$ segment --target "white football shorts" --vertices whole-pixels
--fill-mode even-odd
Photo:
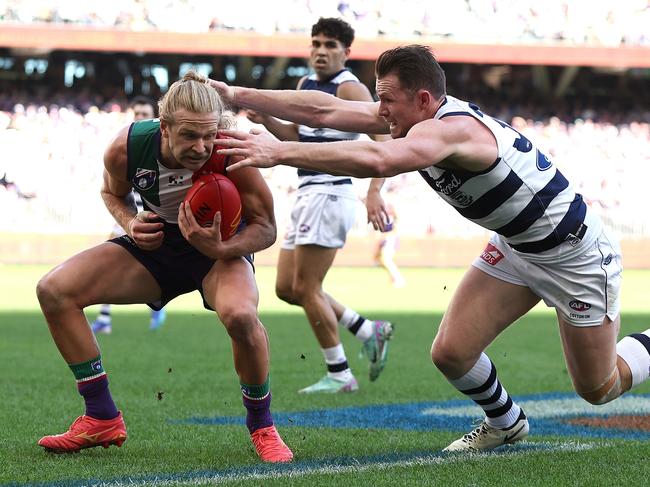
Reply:
[[[343,248],[347,235],[354,223],[357,200],[352,184],[333,185],[329,184],[311,184],[299,189],[296,193],[296,199],[292,209],[290,221],[281,248],[291,250],[297,245],[316,245],[328,248]]]
[[[529,288],[544,301],[547,306],[555,308],[571,325],[584,327],[600,325],[607,315],[611,321],[618,316],[620,308],[619,294],[622,277],[622,260],[619,242],[607,229],[603,229],[599,236],[591,243],[585,245],[581,252],[564,258],[559,257],[551,262],[533,262],[522,257],[524,254],[514,252],[499,235],[493,235],[482,254],[473,261],[473,266],[500,280]]]

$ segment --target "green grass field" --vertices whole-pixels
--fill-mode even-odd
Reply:
[[[0,268],[0,486],[19,484],[52,485],[292,485],[304,486],[519,485],[649,485],[650,468],[650,386],[644,384],[631,395],[600,410],[575,399],[562,357],[558,332],[552,314],[541,306],[506,331],[488,351],[506,388],[515,399],[526,401],[532,429],[528,442],[481,455],[442,455],[440,449],[469,429],[481,413],[451,387],[429,361],[429,348],[444,308],[462,276],[462,270],[405,269],[408,286],[394,291],[380,269],[332,269],[325,286],[331,294],[369,317],[386,318],[398,324],[387,367],[377,382],[369,383],[365,359],[358,357],[359,343],[345,331],[341,333],[346,352],[360,383],[359,393],[333,396],[301,396],[295,392],[324,374],[322,356],[300,309],[283,304],[273,296],[274,269],[257,269],[261,295],[260,315],[270,335],[272,354],[273,409],[280,432],[296,454],[292,465],[261,465],[254,453],[243,421],[244,409],[232,364],[229,338],[214,316],[201,308],[198,294],[182,297],[168,305],[168,322],[157,332],[148,331],[148,311],[142,306],[116,307],[112,334],[98,337],[116,403],[124,412],[130,437],[122,448],[96,448],[73,455],[49,455],[35,444],[42,435],[63,432],[84,409],[71,373],[56,351],[38,308],[34,293],[35,283],[47,268],[6,266]],[[623,293],[623,334],[650,328],[650,305],[646,297],[650,272],[626,271]],[[634,415],[640,420],[633,425],[607,424],[607,420]],[[606,426],[580,426],[575,422],[594,417]]]

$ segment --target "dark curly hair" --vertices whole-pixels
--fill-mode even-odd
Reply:
[[[355,33],[353,28],[346,22],[337,18],[324,18],[322,17],[312,26],[311,37],[321,34],[333,38],[341,42],[345,47],[349,48],[353,42]]]

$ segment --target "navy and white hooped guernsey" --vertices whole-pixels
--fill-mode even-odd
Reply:
[[[336,96],[338,88],[342,83],[349,82],[359,82],[358,78],[345,68],[328,79],[319,81],[315,73],[305,79],[299,88],[301,90],[314,90],[321,91]],[[302,125],[299,125],[299,142],[322,142],[349,141],[359,139],[359,133],[345,132],[328,128],[314,128]],[[302,185],[306,183],[313,184],[337,181],[350,178],[335,176],[315,171],[303,169],[298,169],[299,185]]]
[[[452,116],[469,116],[475,118],[490,130],[494,136],[498,147],[498,157],[490,167],[480,172],[452,170],[431,166],[419,171],[421,175],[434,190],[463,216],[481,226],[502,236],[514,250],[529,254],[539,254],[554,248],[565,241],[575,246],[584,238],[588,228],[585,219],[588,209],[581,195],[576,193],[570,183],[545,155],[538,150],[527,138],[505,123],[482,113],[476,105],[448,96],[435,114],[434,119],[441,119]]]

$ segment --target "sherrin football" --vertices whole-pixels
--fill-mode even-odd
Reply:
[[[211,173],[202,175],[197,179],[187,193],[184,200],[190,207],[195,218],[200,225],[205,227],[211,225],[217,211],[221,211],[221,236],[224,241],[234,235],[240,223],[242,208],[239,192],[233,182],[222,174]]]

